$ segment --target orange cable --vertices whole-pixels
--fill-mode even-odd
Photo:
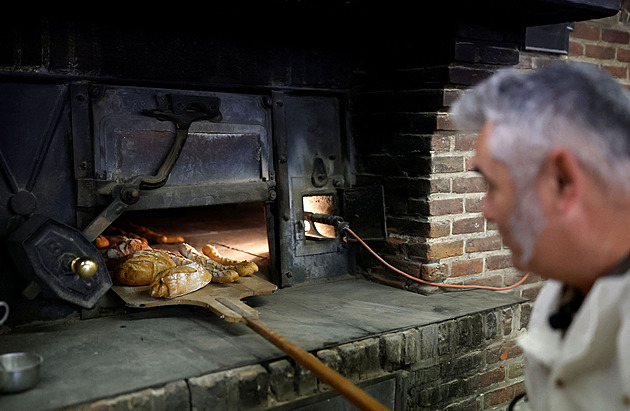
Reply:
[[[416,277],[414,277],[394,267],[388,263],[371,249],[362,239],[349,228],[345,228],[345,230],[354,236],[368,251],[389,268],[398,273],[410,279],[424,284],[438,287],[468,289],[483,289],[495,291],[503,291],[512,289],[522,284],[530,274],[528,272],[519,282],[507,287],[495,287],[476,285],[464,285],[446,284],[429,282]]]

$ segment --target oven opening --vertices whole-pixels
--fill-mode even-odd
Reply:
[[[259,268],[255,274],[270,281],[270,256],[268,235],[264,203],[241,203],[235,204],[194,207],[128,211],[121,216],[102,234],[106,237],[125,236],[139,237],[153,249],[163,250],[178,254],[182,243],[190,245],[203,254],[204,245],[212,245],[221,257],[232,260],[254,262]],[[165,242],[155,235],[166,236]]]
[[[318,241],[337,238],[334,226],[313,221],[306,217],[309,213],[316,214],[334,215],[337,208],[335,202],[334,196],[330,195],[312,195],[308,196],[303,196],[303,210],[305,214],[304,226],[305,236],[306,240]]]

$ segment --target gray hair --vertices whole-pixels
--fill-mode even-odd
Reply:
[[[611,75],[593,65],[584,63],[554,63],[543,68],[526,72],[513,69],[501,70],[464,94],[454,105],[451,111],[456,123],[461,130],[476,132],[487,122],[494,123],[494,129],[488,140],[489,148],[494,157],[506,164],[517,189],[531,183],[536,176],[549,150],[560,146],[568,148],[577,157],[578,161],[609,189],[620,188],[630,194],[630,92],[622,87]]]

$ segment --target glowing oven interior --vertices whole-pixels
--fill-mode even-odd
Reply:
[[[334,197],[330,195],[312,195],[312,196],[303,196],[303,209],[305,213],[323,214],[334,215],[337,209]],[[305,217],[304,222],[305,240],[323,240],[335,238],[337,235],[333,226],[312,221]]]
[[[269,242],[273,240],[273,233],[268,229],[265,203],[247,203],[181,208],[132,211],[126,212],[113,223],[102,235],[113,240],[122,235],[139,239],[155,249],[179,253],[180,243],[179,238],[200,252],[207,243],[214,246],[221,256],[234,260],[255,262],[259,269],[256,274],[270,281],[271,258]],[[305,213],[334,215],[339,211],[334,195],[308,195],[303,197],[303,209]],[[304,242],[336,240],[338,234],[333,226],[312,221],[305,217],[304,222]],[[137,227],[149,229],[152,233],[169,237],[169,242],[156,241],[154,236],[145,236]]]
[[[269,280],[270,261],[269,242],[264,203],[242,203],[238,204],[220,205],[202,207],[180,208],[153,210],[132,211],[124,213],[114,224],[103,233],[105,237],[120,235],[137,235],[154,249],[170,251],[177,254],[181,242],[164,243],[151,240],[134,231],[134,227],[140,226],[168,237],[180,237],[186,243],[192,246],[201,253],[204,245],[209,244],[215,247],[221,256],[234,260],[255,262],[259,269],[257,275]]]

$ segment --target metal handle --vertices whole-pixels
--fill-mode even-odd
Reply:
[[[141,190],[160,188],[165,184],[183,148],[188,136],[188,130],[192,122],[204,119],[215,122],[222,121],[222,115],[219,110],[220,98],[209,98],[208,105],[192,100],[185,96],[169,95],[173,109],[169,110],[163,105],[168,105],[166,101],[158,100],[160,107],[156,110],[144,110],[143,114],[154,117],[162,121],[172,121],[176,127],[176,137],[166,157],[155,176],[141,175],[130,178],[119,188],[118,195],[83,231],[84,236],[91,242],[126,210],[125,209],[139,200]]]
[[[82,278],[86,279],[92,277],[98,270],[98,263],[94,258],[85,256],[83,257],[78,257],[73,260],[70,265],[71,270]]]
[[[336,228],[341,231],[345,230],[349,227],[348,223],[344,221],[342,217],[334,215],[316,213],[308,212],[304,212],[305,219],[315,222],[332,226]]]
[[[176,132],[176,138],[166,158],[155,176],[144,176],[141,178],[140,189],[151,189],[158,188],[164,185],[174,166],[182,150],[188,136],[188,128],[184,129],[177,127]]]

